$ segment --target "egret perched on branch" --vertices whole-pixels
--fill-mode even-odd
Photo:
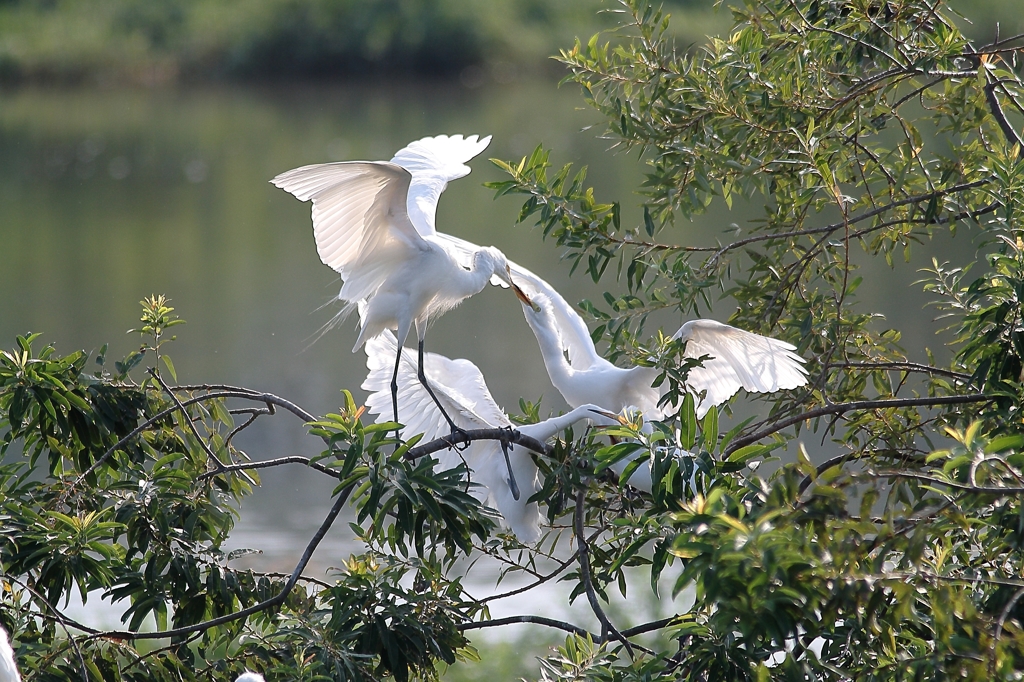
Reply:
[[[321,260],[340,274],[344,283],[338,297],[346,303],[338,317],[346,316],[362,302],[360,332],[352,352],[388,328],[396,331],[399,346],[404,343],[412,326],[416,327],[420,360],[418,378],[432,398],[433,393],[422,371],[424,338],[429,323],[470,296],[480,292],[492,277],[512,287],[525,304],[530,302],[512,282],[506,257],[494,247],[477,247],[471,250],[454,248],[437,234],[433,224],[437,202],[448,181],[467,175],[471,169],[464,164],[488,145],[490,138],[438,136],[414,142],[399,152],[391,162],[352,161],[305,166],[280,174],[270,182],[304,201],[312,201],[312,218],[316,244]],[[400,356],[396,356],[391,386],[394,421],[398,422],[397,377]],[[452,431],[458,428],[434,398]]]
[[[594,402],[615,413],[633,405],[649,419],[664,418],[663,409],[657,406],[664,391],[652,385],[658,374],[657,368],[636,366],[628,368],[618,367],[599,355],[583,320],[553,288],[542,280],[519,273],[519,277],[532,305],[524,306],[524,313],[537,339],[551,382],[570,406]],[[749,332],[712,320],[698,319],[684,323],[672,338],[687,342],[685,356],[694,359],[706,356],[702,366],[691,368],[687,378],[687,387],[697,398],[697,417],[703,417],[711,407],[724,403],[741,388],[751,392],[771,392],[799,387],[806,383],[807,377],[804,360],[790,343]]]
[[[540,538],[542,517],[536,503],[527,500],[540,489],[537,467],[523,448],[503,452],[504,444],[493,440],[476,440],[460,452],[447,451],[439,454],[440,466],[445,469],[453,468],[464,460],[471,472],[471,481],[480,484],[477,494],[488,499],[491,506],[500,512],[506,523],[520,540],[531,544]],[[480,370],[470,360],[460,359],[453,360],[438,354],[426,353],[421,364],[440,402],[461,428],[474,429],[511,427],[512,423],[491,396]],[[406,417],[406,428],[414,433],[423,433],[426,440],[444,436],[445,422],[416,378],[416,368],[409,350],[399,349],[398,394],[399,409]],[[367,412],[377,415],[378,424],[387,420],[389,359],[396,353],[397,344],[394,336],[386,332],[366,343],[368,375],[361,388],[372,392],[366,401]],[[595,405],[580,405],[567,414],[533,424],[516,427],[525,435],[544,441],[581,420],[597,420],[604,425],[612,422],[601,418],[603,410]],[[515,478],[523,489],[521,495],[515,495],[512,490]]]

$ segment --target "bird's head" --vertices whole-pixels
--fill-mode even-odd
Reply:
[[[538,321],[545,326],[553,329],[557,328],[554,318],[553,306],[551,301],[546,294],[540,292],[536,292],[526,300],[524,307],[524,312],[528,319],[533,319]]]
[[[492,247],[487,247],[483,250],[489,257],[493,265],[493,274],[498,277],[510,287],[521,302],[536,311],[540,310],[531,300],[529,296],[513,281],[509,265],[507,259],[501,251]]]

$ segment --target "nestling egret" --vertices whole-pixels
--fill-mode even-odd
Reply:
[[[311,201],[315,241],[321,260],[340,274],[344,283],[338,297],[346,303],[337,318],[344,317],[362,302],[360,332],[352,352],[387,329],[395,330],[401,347],[414,324],[417,330],[420,363],[418,378],[432,398],[434,394],[422,371],[424,338],[429,323],[465,299],[481,291],[492,277],[512,287],[524,303],[530,303],[512,282],[506,257],[495,247],[478,247],[468,253],[450,246],[433,230],[437,200],[449,181],[467,175],[471,169],[464,164],[488,145],[490,138],[440,136],[415,142],[399,152],[392,161],[354,161],[303,166],[278,175],[270,182],[304,201]],[[398,422],[397,378],[400,355],[396,355],[391,387],[394,420]],[[433,398],[452,431],[458,428]]]
[[[659,419],[665,416],[658,404],[665,389],[651,386],[658,374],[658,369],[638,366],[622,369],[599,355],[582,319],[550,285],[538,279],[521,280],[531,305],[523,305],[524,313],[537,339],[551,382],[570,406],[592,402],[605,406],[609,411],[618,412],[632,405],[649,419]],[[711,407],[722,404],[742,388],[750,392],[771,392],[803,386],[807,380],[805,361],[790,343],[742,330],[713,320],[699,319],[684,323],[672,337],[686,342],[685,356],[691,358],[707,357],[702,366],[690,369],[686,386],[697,398],[697,417],[703,417]]]
[[[542,516],[537,504],[527,500],[540,489],[538,469],[523,447],[503,453],[501,442],[490,440],[476,440],[460,452],[445,451],[437,456],[442,469],[455,468],[463,459],[471,471],[472,481],[481,485],[474,493],[500,512],[505,522],[522,542],[533,543],[540,539]],[[410,351],[398,348],[394,335],[384,333],[366,343],[368,375],[361,388],[371,392],[365,403],[369,413],[377,415],[377,423],[387,421],[389,360],[397,351],[399,355],[398,394],[399,409],[406,417],[406,428],[413,433],[423,433],[427,441],[443,436],[446,425],[434,404],[416,379],[416,369]],[[437,397],[461,428],[472,429],[512,427],[512,423],[491,396],[480,370],[470,360],[460,359],[453,360],[438,354],[426,353],[420,365],[434,388]],[[603,410],[595,405],[580,405],[567,414],[533,424],[516,427],[525,435],[544,441],[579,421],[602,419],[602,424],[610,421],[599,416]],[[515,496],[510,488],[514,477],[522,488],[521,495]]]
[[[21,682],[21,678],[16,663],[13,650],[9,640],[8,635],[5,629],[0,626],[0,682]]]

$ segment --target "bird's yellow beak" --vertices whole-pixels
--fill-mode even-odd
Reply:
[[[624,426],[631,424],[622,414],[595,409],[590,409],[591,412],[615,421]]]
[[[540,308],[527,296],[523,290],[512,281],[510,270],[507,267],[507,270],[511,287],[519,300],[523,303],[531,307],[534,312],[540,312]]]

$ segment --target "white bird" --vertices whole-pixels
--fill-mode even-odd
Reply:
[[[246,671],[240,675],[236,678],[235,682],[265,682],[265,678],[261,675],[250,671]]]
[[[433,229],[437,200],[449,181],[467,175],[471,169],[464,163],[483,151],[491,137],[438,136],[414,142],[396,154],[391,162],[354,161],[305,166],[280,174],[270,182],[304,201],[311,200],[315,241],[321,260],[340,274],[344,283],[338,297],[347,303],[337,317],[341,318],[360,305],[361,327],[353,351],[388,328],[396,331],[399,346],[405,342],[412,326],[416,327],[420,360],[419,380],[433,398],[433,394],[421,368],[426,327],[437,317],[483,289],[491,277],[512,287],[523,302],[530,303],[512,282],[506,257],[494,247],[454,248]],[[396,356],[391,386],[394,421],[399,421],[396,381],[400,356]],[[442,413],[453,432],[458,429],[442,407]]]
[[[599,355],[583,320],[552,287],[535,276],[531,278],[512,269],[532,304],[524,307],[524,313],[537,339],[551,382],[570,406],[586,403],[596,403],[613,412],[619,412],[631,406],[641,411],[649,419],[659,419],[666,416],[658,404],[667,387],[659,388],[652,385],[659,372],[656,368],[637,366],[622,369]],[[745,331],[713,320],[697,319],[684,323],[672,337],[686,342],[685,357],[696,359],[706,355],[702,366],[691,368],[687,378],[687,388],[697,397],[697,417],[702,418],[711,407],[724,403],[742,388],[750,392],[770,392],[802,386],[808,381],[804,361],[791,343]]]
[[[8,635],[5,629],[0,626],[0,682],[21,682],[21,678],[16,663],[13,650],[9,640]]]
[[[500,512],[505,522],[520,540],[531,544],[540,538],[542,517],[537,504],[527,500],[540,489],[538,469],[525,449],[519,448],[503,454],[501,442],[490,440],[476,440],[460,452],[447,451],[438,455],[440,469],[452,469],[463,460],[471,471],[471,480],[480,485],[474,492]],[[512,423],[491,396],[480,370],[470,360],[460,359],[453,360],[438,354],[428,353],[424,355],[422,366],[440,401],[461,428],[468,429],[499,428],[511,427]],[[416,378],[416,369],[410,351],[403,349],[399,353],[398,401],[401,412],[407,416],[406,428],[413,433],[423,433],[426,441],[444,435],[445,422]],[[366,343],[368,375],[361,388],[371,392],[365,403],[369,413],[376,415],[378,424],[388,420],[388,379],[390,359],[396,352],[396,340],[390,333],[384,333]],[[533,424],[515,427],[524,434],[543,442],[581,420],[600,421],[601,408],[595,405],[580,405],[567,414]],[[510,485],[514,477],[525,490],[519,498],[513,495]],[[506,477],[506,470],[513,472],[514,476]]]

